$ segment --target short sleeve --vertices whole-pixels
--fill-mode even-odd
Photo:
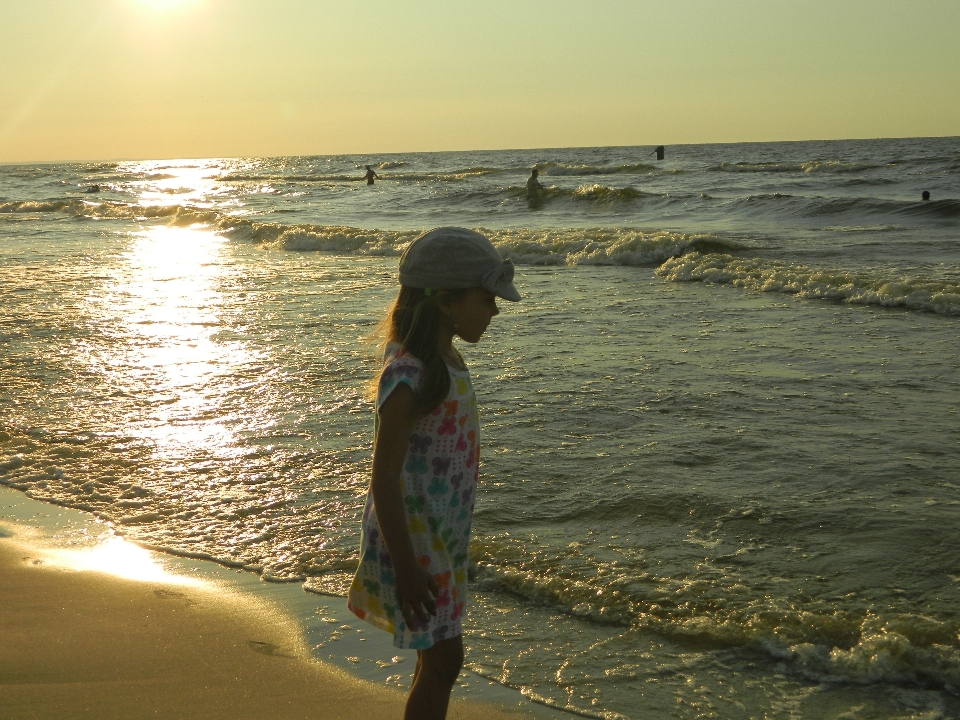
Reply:
[[[419,392],[423,370],[423,365],[418,359],[406,353],[402,352],[388,355],[380,376],[376,401],[378,410],[400,383],[407,384],[415,393]]]

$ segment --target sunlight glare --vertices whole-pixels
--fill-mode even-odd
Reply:
[[[90,359],[111,382],[127,394],[141,398],[149,410],[139,409],[123,423],[125,433],[152,443],[157,453],[176,463],[193,453],[214,448],[222,453],[236,444],[235,431],[225,416],[224,405],[229,403],[230,378],[237,367],[254,359],[242,341],[221,337],[228,310],[219,284],[229,281],[232,269],[222,255],[227,240],[203,226],[180,227],[156,224],[136,233],[113,282],[108,284],[92,301],[103,309],[98,311],[108,328],[105,332],[124,338]]]
[[[151,551],[125,541],[122,537],[112,536],[100,544],[90,549],[78,550],[52,550],[48,552],[49,561],[53,564],[67,567],[76,571],[89,571],[105,573],[125,579],[146,582],[160,582],[167,584],[199,586],[203,584],[200,580],[167,572]]]
[[[181,9],[191,5],[196,5],[199,0],[133,0],[137,4],[143,6],[155,11],[164,11]]]
[[[128,185],[138,196],[140,205],[147,207],[157,206],[188,205],[192,207],[207,208],[212,207],[212,201],[227,191],[218,180],[228,170],[226,162],[215,160],[166,160],[162,161],[143,161],[120,164],[121,170],[139,177]]]

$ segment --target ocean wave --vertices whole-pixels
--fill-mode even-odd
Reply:
[[[537,203],[547,204],[560,201],[587,202],[598,204],[628,203],[645,199],[651,199],[669,204],[678,201],[683,202],[689,199],[688,197],[676,197],[647,193],[630,186],[619,188],[600,184],[584,185],[573,188],[566,188],[549,185],[543,188],[538,196],[531,198],[525,186],[512,185],[505,188],[496,188],[493,193],[474,193],[474,195],[490,195],[495,196],[505,192],[511,197]]]
[[[753,258],[736,257],[728,254],[694,252],[666,260],[655,272],[669,282],[706,282],[729,285],[755,291],[793,294],[806,298],[840,301],[852,304],[897,307],[954,316],[960,315],[960,283],[916,277],[880,277],[837,270],[819,269],[797,264],[793,265],[769,262]]]
[[[319,174],[250,173],[240,172],[222,175],[217,180],[223,182],[281,182],[296,183],[355,182],[366,181],[362,174],[331,173]],[[431,181],[453,181],[503,172],[502,168],[480,167],[471,167],[441,172],[400,172],[378,173],[381,180],[416,182]],[[404,167],[405,163],[384,163],[383,169]]]
[[[689,234],[663,231],[653,232],[616,228],[534,230],[530,229],[484,230],[501,254],[518,264],[541,265],[601,265],[656,266],[665,260],[691,251],[734,250],[739,248],[737,243],[717,236],[702,234]]]
[[[669,173],[684,172],[675,168],[666,169],[642,163],[606,166],[585,165],[545,162],[534,165],[541,174],[555,176],[588,176],[593,175]],[[384,174],[383,177],[398,180],[446,180],[504,173],[526,173],[529,169],[483,166],[476,166],[439,171],[430,171],[424,170]],[[306,182],[362,180],[362,174],[347,174],[343,173],[327,174],[302,174],[292,175],[274,172],[235,172],[223,175],[218,180],[225,181],[275,181]],[[406,161],[382,162],[376,166],[379,170],[394,170],[407,167]],[[363,165],[357,165],[357,169],[363,169]]]
[[[799,608],[788,602],[761,597],[727,609],[699,596],[712,597],[708,581],[693,582],[655,576],[582,576],[560,563],[553,563],[549,572],[523,561],[503,565],[503,556],[511,557],[500,548],[498,564],[474,563],[471,574],[479,588],[510,593],[538,605],[549,606],[596,623],[626,627],[636,631],[725,648],[750,648],[763,651],[798,675],[820,682],[880,683],[887,682],[939,687],[960,694],[960,626],[918,614],[881,616],[842,609],[827,601],[816,601],[811,608]],[[479,538],[471,547],[477,546],[478,556],[493,557]]]
[[[877,186],[894,185],[898,184],[898,180],[891,178],[863,177],[855,177],[838,182],[839,184],[846,187],[867,186]]]
[[[53,199],[42,201],[15,201],[0,203],[0,213],[19,214],[52,213],[61,213],[77,218],[108,220],[113,219],[142,220],[162,219],[174,224],[214,223],[222,217],[215,210],[179,205],[152,205],[148,206],[116,202],[93,202],[77,199]]]
[[[571,176],[621,174],[645,174],[662,171],[659,167],[642,163],[611,166],[603,166],[583,165],[545,162],[539,163],[535,166],[541,174],[556,176]]]
[[[861,623],[856,644],[850,647],[831,647],[809,643],[795,644],[779,655],[790,662],[794,671],[815,682],[870,684],[884,682],[942,688],[954,694],[960,694],[960,654],[957,647],[958,628],[920,614],[900,615],[886,619],[870,613]]]
[[[273,223],[234,218],[223,218],[216,223],[219,231],[232,239],[254,242],[271,249],[291,251],[320,251],[367,255],[399,255],[410,241],[419,235],[421,231],[392,231],[370,230],[346,226],[337,226]]]
[[[881,224],[877,225],[837,225],[821,227],[819,230],[825,232],[848,233],[897,232],[901,232],[908,229],[900,225]]]
[[[711,168],[712,171],[725,172],[789,173],[838,173],[857,172],[874,169],[895,167],[891,164],[849,163],[838,161],[828,161],[816,160],[797,163],[751,163],[745,162],[729,163],[725,162]]]
[[[0,213],[30,213],[59,212],[68,208],[74,203],[80,203],[80,201],[56,200],[48,200],[46,201],[12,201],[0,203]]]
[[[229,173],[216,178],[221,182],[255,182],[259,183],[274,182],[305,183],[340,182],[360,182],[366,180],[361,174],[343,174],[289,175],[273,173],[254,174],[246,173]]]
[[[960,218],[960,200],[952,199],[945,199],[941,200],[935,200],[905,203],[896,211],[900,214],[915,216],[923,216],[944,219],[956,219]]]
[[[155,220],[174,225],[207,224],[230,239],[256,243],[270,249],[288,251],[315,251],[365,255],[400,255],[408,243],[420,234],[421,230],[383,230],[334,225],[280,223],[223,215],[213,210],[180,205],[144,206],[110,202],[92,203],[77,199],[35,202],[29,201],[0,204],[0,213],[61,212],[77,218]],[[648,231],[611,227],[544,229],[517,228],[493,230],[476,228],[487,235],[502,254],[519,264],[542,265],[614,265],[655,266],[667,259],[689,252],[731,252],[742,248],[738,243],[715,235],[657,231]],[[596,202],[639,199],[647,195],[632,188],[617,189],[595,184],[571,190],[553,190],[559,196]]]
[[[647,232],[622,228],[542,229],[515,228],[493,229],[475,228],[489,237],[502,256],[518,264],[535,265],[603,265],[656,266],[665,260],[691,251],[710,252],[730,252],[741,248],[735,241],[708,234],[690,234],[661,231]],[[247,219],[225,218],[217,223],[222,233],[236,240],[255,242],[271,249],[293,251],[322,251],[369,255],[399,255],[421,231],[370,230],[352,227],[302,224],[298,225],[252,221]]]
[[[406,181],[455,181],[475,177],[498,174],[504,172],[502,168],[496,168],[479,166],[435,173],[425,172],[399,173],[390,173],[383,176],[386,179]]]
[[[895,212],[901,207],[899,203],[868,198],[825,198],[818,197],[797,199],[795,213],[813,217],[857,213],[872,215]]]
[[[782,203],[783,201],[794,200],[794,196],[789,194],[776,192],[772,193],[762,193],[739,198],[734,201],[734,205],[755,205],[773,202]]]
[[[633,200],[648,197],[648,195],[629,186],[622,188],[614,188],[599,184],[589,185],[582,185],[572,191],[571,195],[575,198],[593,200]]]
[[[798,215],[812,217],[851,214],[863,216],[890,215],[906,215],[925,218],[950,220],[960,218],[960,200],[946,199],[933,201],[909,200],[897,200],[869,197],[839,197],[803,196],[775,192],[756,194],[738,198],[731,203],[733,207],[762,212],[772,208]]]

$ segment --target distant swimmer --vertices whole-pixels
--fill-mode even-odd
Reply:
[[[379,175],[372,170],[371,165],[366,165],[366,170],[365,179],[368,185],[374,185],[374,180],[380,177]]]
[[[930,199],[930,192],[926,190],[922,192],[922,200],[925,201],[929,201]]]
[[[544,186],[538,181],[538,169],[533,167],[531,176],[527,181],[526,185],[528,197],[532,198],[539,197],[540,193],[544,190]]]
[[[100,192],[101,188],[98,184],[93,184],[83,190],[82,192],[87,193],[95,193]]]

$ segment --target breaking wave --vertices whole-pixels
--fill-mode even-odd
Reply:
[[[681,257],[674,257],[664,262],[656,271],[657,275],[670,282],[705,282],[729,285],[759,292],[775,292],[798,295],[805,298],[831,300],[854,304],[904,308],[960,317],[960,282],[906,276],[898,277],[881,277],[836,270],[819,269],[797,264],[774,263],[752,258],[736,257],[729,254],[692,252]]]
[[[491,239],[502,255],[519,264],[538,265],[600,265],[655,266],[672,257],[696,250],[715,251],[721,248],[727,251],[739,249],[739,245],[733,241],[707,234],[691,234],[661,231],[649,232],[616,228],[534,230],[528,229],[490,230],[481,229]]]
[[[551,230],[516,228],[495,230],[476,228],[489,237],[502,256],[518,264],[535,265],[608,265],[655,266],[667,259],[691,251],[714,252],[734,251],[742,247],[734,241],[708,234],[691,234],[661,231],[648,232],[618,228],[555,229]],[[370,230],[345,226],[293,225],[224,218],[220,223],[221,232],[234,239],[255,242],[276,250],[345,252],[363,255],[398,255],[421,231]]]
[[[479,562],[472,565],[472,576],[481,589],[505,592],[597,623],[627,627],[636,631],[725,648],[737,647],[757,649],[784,663],[792,673],[817,682],[846,682],[864,684],[887,682],[937,687],[960,695],[960,626],[920,614],[877,615],[869,611],[844,610],[828,600],[817,600],[807,607],[756,599],[738,607],[724,608],[698,597],[706,589],[698,583],[694,593],[685,581],[663,577],[624,577],[613,581],[592,577],[572,577],[565,569],[544,572],[528,560],[508,565]],[[475,542],[479,555],[495,556],[483,542]],[[649,589],[638,591],[637,587],[664,589],[652,598]]]
[[[582,185],[571,192],[572,196],[576,198],[595,200],[606,200],[610,199],[621,200],[632,200],[647,197],[648,195],[629,186],[622,188],[613,188],[599,184],[595,184],[590,186]]]
[[[422,230],[385,230],[336,225],[278,223],[223,215],[213,210],[180,205],[145,206],[111,202],[93,203],[78,199],[64,200],[11,202],[0,204],[0,213],[62,213],[76,218],[107,219],[157,220],[174,225],[206,224],[231,239],[259,244],[273,250],[330,252],[364,255],[398,255]],[[613,227],[533,229],[528,228],[492,229],[476,228],[489,237],[502,255],[519,264],[538,265],[614,265],[655,266],[667,259],[689,252],[732,252],[743,248],[737,242],[717,235],[628,229]],[[566,197],[594,202],[632,200],[650,196],[631,188],[614,189],[599,184],[560,192]]]
[[[224,218],[217,223],[219,231],[233,239],[257,243],[272,249],[292,251],[320,251],[367,255],[399,255],[409,242],[419,235],[421,231],[395,231],[369,230],[346,226],[334,226],[261,222],[246,219]]]
[[[166,220],[172,224],[216,223],[221,217],[218,212],[202,208],[179,205],[144,205],[115,202],[93,202],[77,199],[54,199],[39,201],[15,201],[0,203],[0,213],[20,214],[61,213],[75,218],[100,219],[150,220],[155,219]]]
[[[894,167],[894,164],[849,163],[833,160],[816,160],[799,163],[751,163],[745,162],[729,163],[725,162],[711,168],[712,171],[727,172],[787,173],[837,173],[858,172],[868,170]]]
[[[497,189],[491,196],[496,197],[505,192],[511,197],[536,204],[546,205],[557,202],[588,203],[595,205],[611,205],[619,203],[626,204],[646,200],[667,204],[690,201],[690,196],[674,196],[663,194],[645,192],[628,185],[620,188],[597,183],[590,185],[584,184],[574,188],[565,188],[554,185],[545,186],[538,196],[530,198],[525,186],[512,186]],[[482,193],[473,193],[474,197]]]

